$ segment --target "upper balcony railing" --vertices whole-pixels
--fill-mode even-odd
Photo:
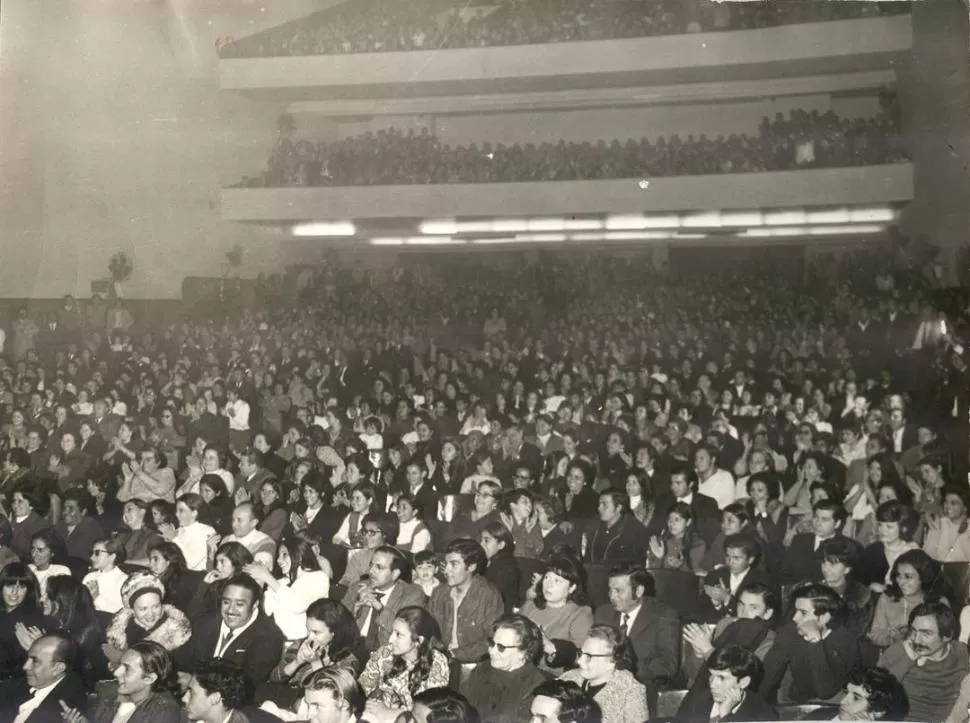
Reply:
[[[823,2],[807,3],[736,3],[701,0],[533,0],[527,3],[513,0],[495,0],[468,5],[449,0],[354,0],[290,23],[227,44],[220,50],[223,59],[381,53],[544,44],[683,35],[693,33],[766,28],[785,25],[853,19],[909,12],[908,3]]]

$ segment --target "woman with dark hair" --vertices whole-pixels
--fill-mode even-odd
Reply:
[[[175,532],[166,526],[161,532],[166,539],[176,544],[182,552],[188,570],[205,571],[208,558],[208,540],[216,535],[215,529],[201,521],[207,514],[207,507],[203,497],[193,492],[179,496],[176,506],[176,515],[179,525]]]
[[[117,496],[118,484],[115,479],[107,475],[94,474],[87,482],[86,488],[93,501],[93,505],[89,506],[88,513],[106,532],[114,531],[119,528],[123,513],[123,507]]]
[[[175,606],[163,603],[164,586],[157,577],[149,573],[137,573],[130,577],[122,589],[123,609],[113,618],[106,631],[107,644],[104,652],[113,663],[117,663],[127,648],[138,642],[148,640],[159,644],[177,659],[180,653],[188,652],[186,645],[193,634],[187,616]]]
[[[540,581],[534,600],[526,601],[519,612],[534,622],[543,631],[543,650],[545,667],[552,669],[570,667],[575,659],[577,649],[581,645],[593,623],[593,614],[586,597],[586,575],[583,566],[568,557],[558,557],[550,561]]]
[[[651,482],[645,471],[638,469],[632,469],[625,474],[625,489],[630,498],[631,505],[630,512],[644,527],[649,528],[653,520],[656,509],[656,503]]]
[[[31,540],[29,569],[37,579],[42,601],[46,599],[46,581],[52,577],[73,575],[70,568],[61,563],[67,560],[66,548],[63,541],[53,528],[46,528],[35,533]]]
[[[6,565],[0,572],[0,594],[2,605],[0,612],[0,682],[22,675],[22,667],[26,660],[26,651],[19,642],[18,629],[25,631],[42,630],[44,623],[44,616],[40,601],[40,594],[35,577],[23,563],[16,562]]]
[[[534,622],[521,615],[512,614],[503,616],[492,624],[488,650],[488,660],[478,663],[460,687],[460,691],[479,712],[484,720],[499,723],[516,723],[530,718],[529,708],[535,687],[548,679],[547,674],[537,668],[537,663],[542,653],[542,632]]]
[[[253,557],[251,552],[241,544],[237,542],[225,542],[220,545],[216,551],[214,559],[214,569],[208,572],[197,587],[191,603],[186,611],[192,619],[196,619],[204,615],[218,612],[221,604],[221,597],[226,581],[232,577],[243,572],[244,567],[253,562]]]
[[[595,468],[590,463],[583,459],[574,459],[567,467],[565,478],[565,489],[561,495],[564,511],[564,517],[567,521],[583,523],[597,517],[597,513],[599,497],[592,487],[595,477]]]
[[[258,493],[258,501],[254,506],[254,512],[260,520],[258,529],[278,544],[289,519],[289,513],[286,507],[286,497],[281,483],[273,479],[268,479],[261,484]]]
[[[132,566],[147,567],[150,548],[155,544],[162,541],[162,537],[150,526],[145,523],[149,512],[149,505],[141,500],[133,499],[124,504],[122,520],[126,529],[121,530],[117,536],[123,541],[128,563]]]
[[[919,524],[919,517],[914,509],[896,501],[890,501],[879,506],[876,513],[878,540],[864,549],[860,562],[859,575],[860,581],[867,583],[874,592],[881,592],[890,581],[890,573],[894,562],[902,553],[919,548],[913,540]]]
[[[355,676],[359,674],[363,666],[356,654],[360,641],[360,633],[352,613],[338,601],[327,599],[318,599],[306,609],[306,622],[305,637],[287,644],[280,661],[269,676],[269,685],[261,688],[257,695],[257,700],[271,700],[280,707],[289,708],[298,701],[302,693],[302,686],[313,674],[327,667],[336,666],[350,669]]]
[[[351,507],[351,511],[344,518],[338,530],[331,539],[334,544],[350,547],[354,546],[361,532],[362,522],[367,515],[377,510],[375,506],[375,488],[369,482],[360,482],[354,486],[347,489]]]
[[[945,598],[945,586],[941,564],[919,549],[912,549],[896,557],[890,576],[890,581],[877,601],[871,625],[868,632],[868,639],[879,648],[884,649],[896,642],[905,639],[909,633],[910,614],[915,607],[925,602],[934,602]]]
[[[277,580],[270,570],[257,563],[251,563],[243,568],[244,572],[265,587],[263,606],[266,615],[272,617],[288,641],[300,638],[306,629],[306,611],[314,601],[329,594],[330,579],[326,572],[322,571],[317,557],[314,553],[311,543],[300,538],[288,538],[281,543],[277,555],[277,565],[283,576]]]
[[[395,511],[399,520],[399,532],[396,544],[397,548],[404,552],[413,554],[431,549],[432,543],[431,533],[424,521],[425,511],[421,502],[410,495],[405,493],[400,495],[396,500]]]
[[[93,598],[88,587],[72,577],[59,576],[48,578],[46,610],[48,616],[47,629],[66,631],[76,643],[78,651],[75,667],[85,681],[89,689],[93,689],[95,683],[108,677],[108,661],[102,649],[104,635],[96,614]]]
[[[304,505],[302,511],[291,515],[290,520],[293,527],[300,535],[308,539],[312,538],[322,540],[330,544],[340,525],[341,518],[332,505],[333,490],[328,478],[318,471],[312,470],[301,481],[300,488]]]
[[[184,557],[180,548],[172,542],[162,541],[152,546],[149,550],[148,563],[148,570],[160,580],[164,588],[163,592],[164,602],[172,605],[180,610],[187,610],[194,595],[197,579],[193,579],[188,573]]]
[[[509,613],[520,604],[520,570],[515,558],[515,543],[510,531],[503,522],[496,520],[487,524],[481,532],[480,542],[488,560],[488,565],[484,577],[497,588],[503,599],[506,612]]]
[[[450,678],[449,655],[440,635],[438,625],[428,611],[421,607],[410,606],[401,609],[394,620],[388,644],[379,648],[372,654],[357,681],[368,698],[364,717],[373,723],[395,720],[400,713],[413,707],[413,696],[426,689],[447,686]]]
[[[207,505],[206,511],[207,515],[202,521],[212,526],[219,535],[225,536],[231,532],[231,519],[235,504],[233,499],[230,495],[224,481],[219,475],[207,474],[202,477],[199,486],[199,493]]]
[[[575,526],[567,526],[572,528],[569,533],[563,531],[564,513],[563,505],[559,498],[554,495],[547,495],[534,502],[538,528],[543,540],[543,547],[541,559],[548,559],[553,556],[555,551],[565,546],[578,553],[581,547],[580,536]]]
[[[872,621],[875,596],[868,586],[858,581],[853,573],[859,564],[859,552],[858,545],[850,539],[839,535],[821,542],[816,552],[816,556],[819,561],[821,577],[818,581],[836,591],[841,597],[846,609],[846,625],[857,631],[864,638]]]
[[[603,723],[642,723],[650,718],[645,687],[634,678],[635,659],[628,638],[615,626],[603,624],[593,625],[582,644],[578,659],[578,669],[569,671],[561,676],[561,680],[572,682],[584,688],[601,708]]]
[[[677,502],[667,514],[667,525],[662,533],[651,538],[649,544],[647,561],[649,569],[668,569],[692,571],[696,573],[702,571],[702,566],[706,551],[706,546],[693,527],[693,513],[690,506],[683,502]]]
[[[157,643],[146,640],[132,644],[122,655],[114,672],[114,678],[117,683],[117,693],[113,695],[104,695],[108,689],[104,688],[94,704],[92,717],[86,718],[82,712],[75,709],[66,710],[63,715],[64,723],[150,723],[177,723],[181,720],[182,709],[177,701],[181,694],[175,666],[168,651]]]
[[[527,489],[513,489],[506,492],[503,496],[501,511],[501,520],[509,529],[512,535],[516,552],[519,557],[538,559],[543,549],[543,538],[537,524],[537,520],[534,508],[534,497]]]
[[[939,562],[970,562],[970,521],[967,516],[970,511],[970,494],[966,488],[953,485],[944,488],[941,494],[943,501],[943,514],[939,516],[924,516],[926,535],[923,546],[924,551]]]
[[[33,536],[39,531],[50,528],[50,524],[45,517],[47,510],[47,503],[38,492],[27,488],[22,488],[14,491],[11,496],[11,507],[12,513],[10,517],[11,535],[10,546],[21,560],[29,560]]]

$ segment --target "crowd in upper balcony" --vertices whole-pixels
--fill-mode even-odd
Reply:
[[[340,186],[587,180],[776,171],[806,168],[862,166],[905,161],[893,115],[885,112],[869,118],[841,118],[833,112],[798,111],[763,119],[757,134],[734,134],[712,138],[705,135],[649,139],[523,144],[484,143],[453,147],[443,143],[429,130],[403,132],[395,128],[366,133],[330,143],[282,138],[273,149],[265,173],[243,179],[241,187]]]
[[[222,58],[322,55],[521,45],[656,36],[769,27],[779,25],[855,18],[906,11],[906,3],[823,2],[799,3],[722,3],[673,0],[495,0],[485,3],[466,3],[459,6],[452,0],[413,0],[393,3],[376,1],[346,2],[340,6],[223,46]]]

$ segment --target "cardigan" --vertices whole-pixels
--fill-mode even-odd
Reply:
[[[878,663],[879,667],[886,668],[902,685],[908,696],[910,708],[907,720],[920,721],[942,721],[948,716],[959,694],[962,681],[970,670],[970,659],[966,646],[953,642],[946,657],[939,661],[927,661],[921,666],[909,655],[903,642],[897,642],[881,654]]]
[[[650,718],[647,702],[645,687],[627,670],[616,670],[607,682],[593,697],[599,705],[602,712],[602,723],[642,723]],[[571,670],[560,676],[561,680],[572,682],[582,687],[585,682],[579,670]]]

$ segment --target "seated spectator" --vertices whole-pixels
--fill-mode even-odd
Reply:
[[[414,555],[414,582],[425,594],[429,599],[436,588],[440,586],[442,583],[438,576],[439,565],[435,553],[428,551],[423,551]]]
[[[859,549],[854,541],[841,536],[837,536],[821,543],[815,554],[820,562],[821,576],[817,581],[837,592],[841,597],[848,617],[847,625],[864,635],[869,629],[873,616],[876,597],[868,587],[854,578],[853,572],[859,565]]]
[[[429,688],[414,696],[413,717],[417,720],[425,720],[429,723],[447,723],[451,722],[472,723],[480,723],[480,718],[478,712],[461,693],[448,688]]]
[[[413,696],[426,689],[447,686],[449,679],[449,657],[441,640],[438,626],[433,617],[422,607],[410,606],[399,610],[393,621],[389,642],[381,646],[372,654],[358,680],[368,700],[365,708],[368,719],[375,722],[396,720],[398,714],[413,707]]]
[[[122,519],[124,526],[118,533],[118,538],[123,542],[125,549],[125,556],[129,564],[143,567],[147,567],[148,563],[149,547],[163,540],[157,532],[146,525],[146,516],[148,512],[148,505],[140,500],[132,500],[124,504]]]
[[[424,516],[424,508],[407,494],[402,494],[397,499],[395,510],[399,520],[399,534],[396,543],[396,547],[404,552],[415,553],[430,550],[432,541],[430,530],[423,520]]]
[[[511,532],[514,543],[515,555],[536,560],[540,555],[543,548],[543,538],[538,528],[533,496],[527,489],[514,489],[505,493],[503,497],[501,519]]]
[[[701,570],[708,572],[725,565],[725,555],[724,542],[727,537],[732,535],[747,534],[756,544],[759,549],[758,560],[758,566],[764,566],[764,542],[765,538],[752,523],[753,519],[762,520],[752,515],[749,510],[743,503],[735,502],[725,508],[721,513],[721,530],[708,548],[701,564]]]
[[[248,722],[249,718],[244,711],[253,704],[254,684],[246,669],[235,662],[224,658],[203,661],[199,664],[187,681],[182,699],[184,706],[184,712],[190,720],[202,723]]]
[[[561,679],[579,684],[587,693],[591,693],[602,712],[602,722],[607,723],[628,723],[641,722],[649,719],[645,687],[636,680],[630,671],[636,663],[627,636],[614,626],[599,624],[592,627],[582,645],[578,657],[578,669],[562,674]]]
[[[447,533],[451,540],[465,538],[478,540],[487,526],[493,522],[501,522],[498,506],[502,493],[502,486],[487,480],[483,480],[479,483],[474,496],[474,508],[467,513],[460,514],[454,518]]]
[[[922,548],[928,555],[941,562],[959,562],[970,563],[970,521],[967,516],[970,509],[970,502],[966,489],[955,486],[943,488],[943,516],[933,517],[925,521],[926,536]]]
[[[558,498],[553,495],[548,495],[535,501],[534,505],[537,522],[537,527],[543,540],[542,559],[547,559],[564,547],[570,547],[574,553],[578,553],[581,547],[579,534],[576,527],[570,523],[564,525],[564,513],[562,504]],[[571,530],[567,533],[564,528]]]
[[[646,530],[629,512],[629,499],[624,490],[608,489],[599,493],[599,521],[588,526],[585,538],[584,560],[589,564],[605,563],[615,565],[633,564],[640,563],[644,557],[643,552],[646,545]]]
[[[910,631],[906,639],[897,641],[883,652],[879,659],[878,666],[884,668],[902,684],[909,701],[909,720],[944,720],[950,712],[959,694],[962,682],[970,670],[967,648],[955,641],[959,632],[956,616],[947,604],[940,602],[925,602],[913,609],[910,615]]]
[[[139,461],[133,460],[125,462],[122,466],[124,481],[118,493],[118,498],[122,503],[132,499],[140,499],[147,502],[158,499],[174,503],[175,497],[176,479],[172,470],[167,467],[161,466],[163,461],[160,453],[156,448],[148,447],[140,453]]]
[[[278,544],[289,518],[289,513],[286,507],[286,502],[281,484],[274,480],[268,480],[263,482],[259,488],[259,500],[255,506],[255,512],[260,521],[258,530],[265,534]]]
[[[76,646],[68,633],[57,632],[38,637],[29,647],[24,668],[25,676],[12,679],[0,687],[0,719],[20,722],[51,721],[60,721],[64,709],[87,710],[87,695],[83,681],[74,671]]]
[[[14,562],[7,565],[0,571],[0,597],[2,597],[2,616],[0,616],[0,684],[21,674],[29,646],[22,645],[20,641],[28,639],[25,633],[33,634],[42,630],[45,623],[36,579],[23,564]]]
[[[83,582],[89,589],[94,601],[95,608],[98,612],[113,615],[120,611],[123,606],[121,590],[129,576],[118,567],[125,562],[125,548],[118,538],[95,540],[91,555],[91,571],[83,578]]]
[[[731,473],[716,466],[717,451],[707,445],[701,445],[694,451],[694,460],[695,470],[698,476],[697,492],[715,500],[719,509],[723,509],[735,501],[735,481]]]
[[[435,589],[427,607],[435,618],[442,632],[442,637],[455,660],[461,663],[477,662],[488,650],[486,636],[491,624],[502,615],[504,608],[500,592],[484,578],[482,571],[486,568],[487,558],[481,546],[473,540],[460,539],[452,541],[445,549],[443,574],[447,585]]]
[[[784,624],[779,630],[775,643],[764,661],[765,677],[759,690],[767,700],[800,704],[810,700],[829,700],[838,694],[845,686],[850,675],[862,667],[862,654],[856,633],[845,625],[845,612],[839,594],[823,585],[810,584],[796,588],[793,594],[794,613],[792,622]],[[778,690],[787,672],[791,682],[789,690]]]
[[[427,602],[423,591],[411,582],[412,566],[405,555],[393,547],[384,545],[375,549],[366,579],[350,586],[344,600],[346,607],[352,611],[356,619],[362,646],[369,653],[388,644],[397,613],[405,607],[422,606]]]
[[[88,480],[86,489],[92,501],[87,513],[97,522],[106,533],[118,530],[123,517],[123,504],[117,499],[118,483],[110,477],[95,476]]]
[[[373,511],[379,511],[374,508],[375,491],[373,486],[368,483],[361,483],[350,494],[351,512],[347,514],[338,530],[333,537],[332,543],[349,547],[356,547],[362,533],[363,519]]]
[[[484,719],[498,723],[512,723],[526,718],[532,692],[535,687],[546,680],[547,676],[535,666],[541,655],[542,633],[535,623],[519,615],[512,614],[502,617],[491,624],[487,660],[478,663],[461,686],[461,691]]]
[[[125,651],[135,643],[146,640],[157,643],[179,660],[189,649],[183,649],[190,641],[192,631],[189,620],[181,610],[164,602],[164,588],[160,580],[150,573],[136,573],[130,577],[123,587],[121,593],[123,608],[112,619],[106,630],[107,644],[104,651],[111,663],[118,664]]]
[[[706,688],[701,694],[685,699],[674,720],[681,721],[769,721],[778,720],[778,712],[759,695],[758,690],[763,674],[763,665],[754,653],[739,645],[731,644],[717,650],[707,660],[708,678]]]
[[[252,503],[237,504],[232,517],[232,534],[221,540],[222,542],[238,542],[246,547],[254,557],[261,552],[267,553],[274,559],[276,552],[276,545],[271,537],[257,529],[259,525],[259,518]],[[210,537],[209,550],[212,555],[220,541]]]
[[[194,596],[196,586],[198,579],[187,571],[184,557],[180,548],[171,542],[161,541],[152,546],[149,550],[148,563],[148,571],[159,579],[164,589],[164,602],[173,606],[180,610],[187,610]]]
[[[695,532],[705,545],[712,544],[720,529],[721,517],[716,501],[698,491],[698,476],[692,468],[679,464],[670,470],[669,476],[670,480],[669,488],[658,503],[658,513],[666,523],[670,512],[678,502],[682,502],[690,508],[693,527]]]
[[[602,716],[599,706],[591,695],[574,682],[561,680],[553,680],[542,683],[533,690],[530,711],[533,720],[556,721],[560,723],[600,723]]]
[[[813,532],[796,535],[782,558],[778,574],[780,584],[785,585],[818,579],[821,573],[820,566],[816,553],[824,541],[843,537],[841,533],[847,517],[845,509],[836,502],[828,500],[817,504],[813,510],[812,523]]]
[[[316,673],[328,667],[337,666],[352,670],[355,674],[363,668],[363,662],[357,658],[359,631],[350,611],[338,602],[321,598],[307,607],[306,620],[306,637],[288,643],[279,662],[269,676],[269,684],[257,695],[264,700],[269,699],[280,707],[289,708],[297,703],[305,683]]]
[[[839,705],[839,713],[836,720],[847,721],[864,719],[870,720],[903,721],[909,718],[909,703],[906,690],[890,672],[883,668],[874,667],[861,670],[851,675]]]
[[[231,532],[232,516],[235,504],[230,496],[223,480],[217,475],[203,475],[199,485],[199,493],[206,503],[207,518],[202,521],[213,527],[219,535],[227,535]]]
[[[704,541],[693,531],[693,517],[690,506],[679,501],[667,514],[667,527],[661,534],[651,537],[649,542],[647,564],[648,569],[658,569],[681,570],[698,574],[703,573],[702,565],[706,552]]]
[[[37,580],[42,602],[47,600],[46,593],[46,583],[50,578],[58,576],[72,576],[72,571],[66,566],[67,560],[63,541],[52,528],[47,528],[35,533],[31,541],[29,568]]]
[[[761,547],[755,539],[742,534],[728,536],[724,543],[726,565],[709,573],[704,580],[700,617],[708,623],[715,623],[725,615],[735,615],[739,592],[748,584],[755,583],[772,584],[769,575],[758,569],[761,551]]]
[[[389,544],[398,536],[397,519],[395,515],[379,513],[371,513],[364,517],[361,523],[361,537],[363,541],[363,547],[358,549],[351,555],[340,583],[348,588],[362,580],[367,576],[370,569],[373,556],[378,548]]]
[[[594,622],[617,626],[625,632],[631,643],[637,663],[636,668],[636,678],[646,686],[648,707],[655,708],[657,692],[672,682],[680,667],[680,623],[676,611],[656,599],[656,591],[654,577],[642,567],[611,569],[609,579],[609,604],[598,607],[594,614]]]
[[[58,534],[64,542],[68,559],[76,561],[86,561],[90,559],[93,545],[96,540],[104,537],[104,530],[89,514],[88,506],[91,498],[79,488],[66,490],[62,497],[61,518],[55,528]]]
[[[249,551],[238,542],[228,542],[220,545],[215,555],[214,568],[206,574],[198,585],[187,611],[190,617],[196,617],[217,612],[221,603],[222,593],[225,582],[235,576],[243,573],[245,567],[253,562],[253,557]]]
[[[575,523],[584,523],[595,518],[597,514],[598,504],[598,496],[592,487],[595,476],[595,469],[585,459],[574,459],[568,466],[565,473],[565,490],[562,495],[563,516],[565,520]]]
[[[576,658],[576,652],[584,640],[593,622],[593,616],[586,597],[586,571],[570,557],[558,557],[551,559],[539,581],[534,599],[526,601],[521,608],[521,614],[535,623],[543,633],[543,667],[552,670],[571,667]]]
[[[11,548],[21,560],[31,560],[31,553],[32,541],[35,534],[51,526],[38,510],[46,510],[41,497],[33,491],[25,488],[14,491],[11,498],[12,515],[10,519],[11,533]]]
[[[75,669],[81,676],[89,689],[93,689],[96,682],[107,677],[108,663],[102,648],[104,637],[101,625],[96,614],[92,597],[89,590],[79,581],[72,577],[58,576],[49,579],[47,583],[47,619],[45,627],[49,630],[59,630],[70,634],[76,646]]]
[[[864,549],[860,566],[861,578],[875,592],[881,592],[889,581],[892,566],[896,559],[905,552],[919,547],[914,541],[919,518],[914,509],[894,501],[882,505],[875,511],[878,524],[878,540]]]
[[[351,671],[340,667],[330,667],[314,674],[305,684],[305,698],[310,718],[310,723],[356,723],[363,713],[365,706],[365,694]],[[214,720],[205,723],[219,723]]]
[[[494,520],[482,529],[480,542],[488,560],[488,565],[485,571],[485,577],[500,592],[507,614],[520,605],[520,572],[515,556],[516,550],[513,535],[505,524],[499,520]]]
[[[884,649],[908,637],[910,630],[910,612],[924,602],[943,601],[945,591],[941,565],[921,550],[913,549],[897,557],[890,575],[891,580],[876,603],[872,623],[868,632],[868,639],[879,648]]]
[[[190,493],[180,496],[176,505],[176,514],[179,524],[176,531],[162,530],[162,536],[177,545],[185,558],[187,569],[194,571],[205,571],[207,566],[209,540],[217,535],[214,528],[200,521],[206,514],[206,505],[204,499],[198,494]]]

